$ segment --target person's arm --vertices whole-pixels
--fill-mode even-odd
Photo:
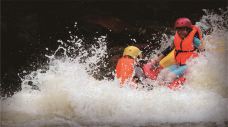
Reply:
[[[172,42],[170,46],[169,46],[155,57],[156,58],[151,59],[151,62],[155,64],[158,63],[167,55],[174,49],[174,45]]]
[[[198,49],[200,50],[198,51],[204,51],[205,43],[201,41],[201,40],[196,37],[194,37],[193,43],[194,41],[194,46]]]
[[[168,46],[166,49],[161,52],[161,54],[165,56],[169,54],[173,49],[173,47],[172,46]]]
[[[162,58],[160,60],[171,52],[174,48],[174,37],[172,37],[171,40],[171,45],[166,48],[166,49],[161,52],[161,54],[164,56],[159,58]]]

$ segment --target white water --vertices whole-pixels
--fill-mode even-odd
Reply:
[[[187,77],[187,81],[184,88],[177,91],[173,91],[163,87],[155,87],[152,91],[136,90],[129,88],[119,88],[118,80],[97,80],[88,74],[88,72],[93,73],[93,70],[99,69],[94,65],[105,58],[107,48],[105,44],[105,37],[98,38],[98,46],[92,46],[89,51],[93,51],[93,55],[87,58],[83,64],[79,62],[82,57],[90,54],[81,46],[82,40],[72,35],[69,41],[79,48],[72,48],[80,51],[80,57],[73,58],[65,56],[65,57],[58,59],[54,56],[47,56],[50,58],[49,69],[44,72],[40,70],[35,71],[23,78],[22,89],[13,96],[2,101],[2,126],[24,126],[26,127],[33,126],[37,127],[44,126],[128,126],[153,125],[163,123],[179,123],[190,122],[194,123],[201,122],[215,122],[220,123],[228,120],[228,88],[227,79],[228,75],[227,62],[228,47],[226,43],[228,42],[227,31],[228,25],[226,24],[227,18],[227,11],[219,15],[208,12],[202,18],[199,23],[202,27],[204,25],[212,29],[211,35],[206,35],[205,39],[207,44],[206,49],[205,56],[202,56],[190,63],[191,67]],[[35,90],[28,85],[28,81],[32,81],[41,90]],[[67,52],[73,47],[63,48]],[[209,19],[209,24],[204,22]],[[63,46],[65,42],[60,41]],[[225,26],[220,25],[225,23]]]

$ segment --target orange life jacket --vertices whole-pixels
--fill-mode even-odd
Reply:
[[[116,68],[116,77],[120,80],[120,84],[122,88],[123,87],[125,82],[129,80],[130,81],[132,79],[134,71],[134,66],[135,62],[134,59],[127,56],[124,56],[120,58],[117,63]]]
[[[195,35],[198,34],[198,36],[202,43],[202,36],[201,32],[199,28],[193,25],[192,28],[192,30],[185,39],[182,40],[180,36],[179,36],[177,32],[176,33],[174,37],[175,54],[175,59],[177,64],[182,65],[186,64],[186,62],[189,58],[193,57],[193,58],[198,56],[199,55],[195,52],[195,46],[194,48],[193,40]]]

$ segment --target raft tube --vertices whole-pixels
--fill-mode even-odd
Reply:
[[[146,76],[151,79],[154,80],[156,80],[158,75],[162,69],[170,66],[174,64],[175,64],[175,60],[174,53],[175,50],[172,50],[170,53],[159,62],[159,66],[155,67],[152,62],[149,62],[143,66],[143,70]],[[181,87],[186,80],[186,78],[184,78],[183,76],[175,80],[171,83],[168,86],[168,88],[175,90]]]

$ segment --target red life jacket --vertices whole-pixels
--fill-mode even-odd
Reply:
[[[193,58],[198,56],[199,55],[195,52],[195,46],[194,48],[193,40],[195,35],[199,35],[198,36],[202,43],[202,36],[201,32],[199,28],[193,25],[192,27],[192,31],[189,33],[187,37],[182,40],[180,36],[179,36],[177,32],[176,33],[174,37],[175,54],[175,59],[177,64],[181,65],[185,65],[187,60],[192,57],[193,57]]]
[[[121,87],[123,87],[125,82],[128,80],[130,81],[132,79],[134,71],[134,66],[135,62],[134,59],[127,56],[123,56],[125,57],[121,57],[118,61],[116,67],[116,74],[117,78],[121,81],[120,82]]]

